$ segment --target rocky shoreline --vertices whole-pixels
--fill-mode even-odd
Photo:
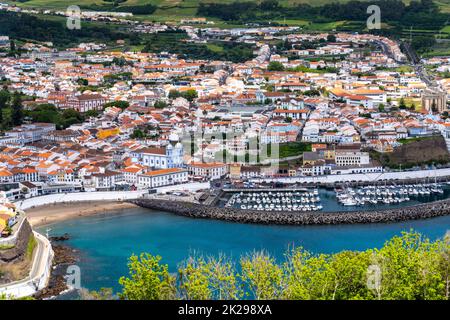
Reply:
[[[52,247],[54,252],[54,256],[51,275],[48,286],[42,290],[36,293],[33,297],[40,300],[45,299],[53,298],[57,296],[68,289],[65,278],[66,272],[68,266],[74,264],[78,261],[77,252],[73,249],[67,246],[59,244],[55,244],[55,239],[52,243]],[[69,235],[64,235],[61,237],[56,238],[65,238]]]
[[[144,199],[131,200],[130,202],[142,207],[155,210],[166,211],[183,216],[195,218],[215,219],[243,223],[271,224],[290,225],[318,225],[351,224],[382,223],[397,222],[409,220],[426,219],[450,214],[450,199],[406,207],[373,211],[331,212],[297,212],[293,211],[289,212],[245,210],[240,209],[211,206],[194,203],[178,201],[172,201],[148,198]]]

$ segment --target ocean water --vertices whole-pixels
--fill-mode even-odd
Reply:
[[[133,208],[112,213],[74,219],[38,229],[42,234],[50,227],[49,235],[61,235],[67,232],[71,237],[66,243],[80,252],[81,285],[92,290],[104,287],[111,287],[119,291],[118,279],[127,273],[127,260],[130,255],[145,252],[162,256],[162,262],[168,264],[171,272],[176,271],[177,264],[193,253],[212,255],[225,254],[233,259],[238,260],[241,255],[256,250],[265,250],[282,262],[285,251],[293,246],[302,247],[316,253],[329,253],[345,250],[361,250],[382,246],[384,242],[393,236],[412,229],[416,230],[433,239],[441,237],[450,229],[450,216],[397,223],[324,226],[286,226],[243,224],[213,220],[186,218],[163,212],[157,212],[142,208]]]

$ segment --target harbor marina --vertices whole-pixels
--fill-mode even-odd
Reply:
[[[234,193],[225,205],[225,207],[233,207],[243,209],[249,209],[265,211],[315,211],[324,209],[320,202],[319,193],[317,189],[301,191],[278,191],[248,192],[244,192]]]
[[[246,210],[269,211],[299,211],[303,212],[307,211],[316,212],[320,211],[331,212],[344,211],[377,210],[409,206],[450,198],[450,183],[414,183],[401,185],[391,184],[360,186],[341,186],[333,188],[292,188],[261,189],[257,187],[238,189],[225,189],[218,203],[219,206]]]
[[[386,204],[395,204],[412,201],[410,200],[424,196],[437,195],[444,195],[444,190],[442,185],[435,183],[433,184],[419,184],[397,185],[373,186],[368,186],[353,188],[336,189],[336,197],[339,203],[345,206],[358,206],[367,204],[374,205],[383,203]]]

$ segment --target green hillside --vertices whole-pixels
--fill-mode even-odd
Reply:
[[[231,0],[75,0],[20,0],[13,3],[23,8],[50,9],[56,11],[63,11],[71,4],[80,6],[82,10],[129,12],[133,13],[133,19],[169,23],[177,23],[184,19],[196,17],[206,17],[208,22],[215,21],[214,27],[225,28],[240,27],[251,24],[266,25],[282,25],[301,26],[303,31],[318,32],[336,31],[343,32],[367,32],[366,21],[368,17],[367,8],[368,3],[364,0],[245,0],[241,1]],[[414,49],[421,55],[446,55],[449,51],[448,42],[450,38],[450,0],[371,0],[369,4],[376,4],[380,6],[382,14],[382,28],[373,32],[394,38],[410,40]],[[51,19],[56,16],[44,15],[42,19]],[[2,0],[12,3],[13,0]]]
[[[120,3],[120,7],[150,4],[157,6],[157,10],[152,14],[144,17],[148,19],[158,21],[178,21],[182,19],[195,16],[200,2],[213,3],[231,3],[237,0],[126,0]],[[83,7],[95,6],[97,8],[104,7],[106,11],[110,7],[113,1],[95,0],[32,0],[21,2],[18,1],[4,0],[4,2],[11,3],[21,7],[39,8],[46,9],[59,9],[63,10],[70,5],[76,5]],[[284,6],[294,6],[300,4],[308,4],[314,6],[320,6],[326,4],[338,2],[343,3],[351,0],[279,0],[278,2]],[[435,0],[434,2],[438,4],[443,12],[450,12],[450,0]],[[259,0],[243,0],[250,1],[260,2]],[[405,3],[409,3],[411,0],[404,0]],[[291,21],[293,24],[297,24],[297,21]]]

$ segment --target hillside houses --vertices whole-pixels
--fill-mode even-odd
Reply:
[[[31,183],[37,186],[41,194],[66,190],[132,190],[140,188],[153,188],[195,180],[214,180],[231,176],[245,178],[259,176],[336,174],[357,172],[378,172],[383,169],[372,162],[366,149],[390,153],[401,144],[398,140],[440,133],[450,141],[449,120],[441,113],[421,109],[422,98],[428,86],[414,69],[406,64],[397,42],[372,34],[333,33],[333,42],[327,41],[328,33],[295,33],[296,27],[261,27],[224,30],[191,26],[187,29],[189,40],[225,39],[255,44],[255,58],[242,62],[199,60],[169,53],[151,53],[111,51],[101,43],[89,43],[59,51],[42,44],[24,44],[25,54],[21,57],[0,57],[0,74],[7,80],[9,92],[17,91],[30,96],[23,102],[27,110],[33,110],[36,105],[48,103],[60,109],[74,109],[80,113],[80,120],[70,125],[59,127],[46,123],[33,123],[28,119],[22,126],[8,129],[0,139],[0,183]],[[271,144],[278,144],[290,152],[290,146],[300,145],[308,147],[301,162],[279,170],[244,161]],[[447,71],[448,59],[432,58],[426,62],[442,72]],[[135,28],[140,32],[166,30],[167,25]],[[444,92],[450,92],[450,82],[445,78],[438,78],[437,82]],[[273,41],[288,42],[287,48],[273,48]],[[268,68],[270,62],[279,62],[282,66],[278,71]],[[383,43],[388,50],[374,49],[377,43]],[[305,41],[313,42],[313,48],[304,49]],[[313,150],[311,145],[322,145]],[[202,37],[196,35],[201,28]]]

